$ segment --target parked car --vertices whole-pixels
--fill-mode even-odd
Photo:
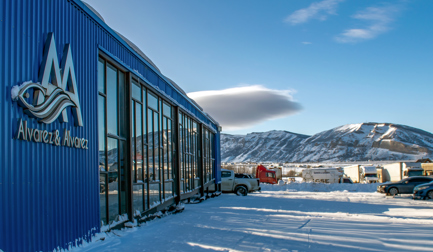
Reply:
[[[249,192],[260,191],[261,189],[259,185],[259,179],[255,178],[241,178],[235,177],[235,173],[231,170],[221,169],[221,190],[224,192],[233,192],[238,195],[246,196]]]
[[[413,192],[414,187],[423,184],[431,182],[433,182],[433,178],[429,177],[417,176],[413,177],[409,177],[402,180],[398,182],[392,183],[388,183],[382,184],[377,187],[377,192],[384,193],[386,193],[386,195],[391,195],[393,196],[399,194],[412,194]]]
[[[413,194],[413,199],[433,199],[433,182],[429,182],[431,183],[423,184],[419,185],[414,187]]]

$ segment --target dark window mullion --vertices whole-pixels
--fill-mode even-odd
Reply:
[[[142,141],[141,143],[142,151],[142,181],[147,183],[141,187],[143,191],[142,195],[143,203],[143,208],[144,210],[148,209],[147,204],[148,200],[146,200],[148,196],[148,163],[147,152],[148,154],[147,143],[147,106],[146,101],[142,103],[141,121],[142,133],[141,137]],[[140,84],[142,84],[139,80],[139,84],[141,88],[141,92],[142,100],[143,100],[147,101],[147,97],[145,97],[146,93],[146,89]]]
[[[160,184],[159,191],[161,192],[159,193],[160,197],[160,202],[162,202],[162,199],[164,194],[164,190],[163,179],[164,178],[163,171],[164,173],[163,164],[163,152],[161,147],[163,143],[162,138],[162,132],[163,128],[162,121],[162,110],[163,112],[162,103],[162,99],[158,97],[158,106],[160,113],[157,114],[158,126],[158,159],[159,167],[158,165],[159,174],[158,172]]]
[[[134,174],[134,178],[133,180],[136,184],[138,180],[137,177],[137,162],[138,162],[136,153],[137,151],[137,144],[136,133],[137,135],[136,126],[136,122],[137,118],[135,117],[136,111],[136,102],[132,102],[132,108],[131,106],[132,111],[131,113],[133,118],[131,119],[133,120],[132,127],[132,132],[133,138],[132,143],[134,148],[133,149],[134,165],[133,163]]]
[[[104,128],[105,126],[104,134],[105,132],[105,145],[104,149],[105,155],[105,171],[108,171],[108,152],[107,147],[108,149],[108,133],[107,129],[108,127],[107,108],[107,104],[108,102],[106,97],[104,104],[104,109],[105,123]],[[106,189],[105,193],[106,201],[106,223],[109,224],[109,204],[110,204],[108,195],[109,189],[108,176],[108,172],[107,172],[105,180],[106,182]],[[107,92],[107,69],[106,71],[107,65],[105,59],[104,61],[104,84],[105,92]]]
[[[121,174],[120,157],[121,159],[120,151],[120,147],[121,145],[119,139],[117,139],[117,164],[118,168],[117,172],[118,180],[118,210],[119,216],[122,211],[121,205],[122,206],[121,194],[122,182]],[[117,136],[120,136],[120,112],[119,108],[120,104],[120,100],[119,83],[120,78],[119,71],[116,67],[116,82],[117,98],[116,96],[117,104],[116,112],[117,114]]]

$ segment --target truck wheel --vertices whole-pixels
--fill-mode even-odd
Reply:
[[[394,196],[398,194],[398,189],[394,187],[392,188],[390,188],[388,192],[390,194],[388,195]]]
[[[429,199],[433,199],[433,191],[429,191],[427,194],[427,198]]]
[[[247,188],[244,186],[238,186],[235,191],[236,195],[241,196],[247,196],[248,192]]]

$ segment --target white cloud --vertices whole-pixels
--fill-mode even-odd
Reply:
[[[277,90],[269,89],[260,85],[249,86],[233,88],[222,90],[202,91],[198,92],[188,93],[188,96],[193,99],[208,113],[220,123],[224,130],[233,130],[247,128],[259,123],[272,119],[280,118],[288,116],[300,111],[302,106],[293,100],[292,94],[295,92],[291,90]]]
[[[313,43],[311,42],[302,42],[302,44],[307,45],[309,45]]]
[[[322,21],[326,20],[329,15],[335,15],[338,4],[345,0],[324,0],[320,2],[316,2],[312,3],[309,7],[302,9],[297,10],[287,17],[286,16],[285,22],[291,23],[293,25],[304,23],[312,19],[318,19]]]
[[[352,18],[364,21],[369,23],[366,28],[359,29],[361,28],[348,29],[343,32],[335,38],[337,42],[344,43],[354,43],[374,38],[381,34],[386,32],[391,29],[391,24],[394,20],[395,15],[401,10],[397,5],[388,5],[381,7],[370,7],[354,15]]]

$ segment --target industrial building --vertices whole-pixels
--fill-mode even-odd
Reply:
[[[208,187],[220,184],[220,126],[173,81],[163,75],[154,63],[132,42],[106,25],[102,17],[92,8],[79,0],[2,0],[0,8],[0,79],[3,86],[0,90],[0,144],[0,203],[0,251],[50,251],[76,246],[90,239],[97,232],[168,208],[196,194],[204,195]]]

